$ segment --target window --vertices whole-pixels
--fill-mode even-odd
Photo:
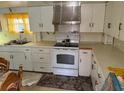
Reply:
[[[8,23],[8,28],[9,32],[19,33],[22,32],[27,33],[31,33],[30,30],[29,21],[28,14],[26,13],[9,13],[11,14],[6,14],[7,19]]]

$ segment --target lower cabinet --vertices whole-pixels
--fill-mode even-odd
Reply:
[[[31,55],[30,57],[31,53],[32,52],[25,52],[25,49],[21,48],[16,49],[18,48],[14,49],[16,48],[10,48],[12,49],[8,48],[10,49],[5,51],[4,49],[4,51],[0,50],[0,57],[2,57],[9,61],[10,63],[10,69],[13,69],[18,70],[19,69],[19,65],[23,64],[21,65],[23,65],[23,70],[33,71],[31,70],[33,70],[32,67]]]
[[[92,56],[92,50],[90,49],[80,49],[79,56],[80,60],[79,65],[79,75],[82,76],[90,76],[91,72],[91,68]]]
[[[101,68],[98,63],[99,62],[95,59],[93,59],[92,66],[91,77],[93,88],[95,91],[100,91],[105,81],[105,77],[104,76]]]
[[[19,69],[19,65],[22,65],[24,70],[32,71],[33,70],[32,67],[32,63],[30,59],[31,59],[30,55],[32,55],[30,53],[18,52],[16,53],[12,53],[12,59],[13,69]]]
[[[0,57],[4,58],[10,62],[10,69],[14,69],[13,68],[12,56],[11,53],[4,51],[0,51]]]
[[[34,71],[43,72],[52,72],[52,65],[50,59],[51,58],[50,53],[50,49],[43,49],[35,48],[33,49],[32,50],[32,55],[31,59],[32,57],[33,67]],[[35,50],[35,51],[34,52],[34,50]],[[42,50],[42,51],[41,52],[41,50]]]

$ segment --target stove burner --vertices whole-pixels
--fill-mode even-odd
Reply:
[[[57,43],[53,46],[60,47],[78,47],[80,45],[77,43]]]

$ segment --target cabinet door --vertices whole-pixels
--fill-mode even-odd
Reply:
[[[103,32],[104,19],[105,11],[105,4],[104,3],[100,4],[101,3],[97,4],[92,4],[93,13],[92,22],[92,28],[91,32]]]
[[[90,4],[82,4],[81,9],[81,21],[80,28],[80,32],[90,32],[91,30],[91,26],[92,12],[92,5]]]
[[[43,26],[42,32],[54,32],[54,25],[52,24],[53,14],[53,6],[45,6],[41,7],[41,14]]]
[[[122,10],[122,12],[121,23],[120,30],[119,39],[123,41],[124,41],[124,2],[121,2]]]
[[[5,58],[8,62],[9,60],[10,64],[9,68],[12,69],[13,69],[13,66],[12,57],[11,53],[7,52],[0,52],[0,57]]]
[[[33,66],[31,58],[31,53],[30,52],[28,53],[24,53],[25,58],[25,62],[23,63],[25,68],[24,70],[33,71]]]
[[[112,16],[111,18],[112,14],[112,2],[108,2],[106,5],[105,13],[105,17],[104,28],[104,33],[110,35],[110,34],[112,30],[111,31],[112,27]]]
[[[92,55],[91,50],[80,50],[80,56],[79,69],[79,75],[82,76],[90,76],[91,71],[91,67]]]
[[[120,37],[119,36],[119,25],[121,21],[122,11],[122,7],[120,2],[113,2],[112,5],[112,29],[111,36],[115,37],[116,38]]]
[[[32,32],[41,32],[42,30],[42,28],[43,24],[41,20],[42,20],[41,17],[41,7],[29,7],[29,19],[30,27]]]
[[[23,66],[24,71],[26,66],[25,65],[25,58],[24,53],[20,52],[15,52],[13,53],[12,54],[12,60],[14,68],[12,69],[17,69],[18,70],[19,69],[19,65],[22,64]]]

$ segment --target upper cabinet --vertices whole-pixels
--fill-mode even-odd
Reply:
[[[36,32],[54,32],[54,25],[52,24],[53,14],[53,6],[44,6],[40,7],[29,7],[29,19],[31,31]]]
[[[81,9],[81,21],[80,28],[80,32],[103,32],[104,19],[105,11],[105,3],[95,3],[91,4],[82,4]]]
[[[111,18],[112,14],[112,4],[111,3],[113,2],[108,2],[110,3],[106,3],[105,14],[104,27],[104,33],[108,34],[109,36],[112,32],[112,21],[111,23],[112,19],[112,16]]]
[[[111,36],[121,40],[124,40],[124,9],[123,11],[124,6],[124,2],[120,2],[122,1],[118,2],[108,2],[106,5],[106,13],[105,18],[104,29],[104,33],[105,33]]]

